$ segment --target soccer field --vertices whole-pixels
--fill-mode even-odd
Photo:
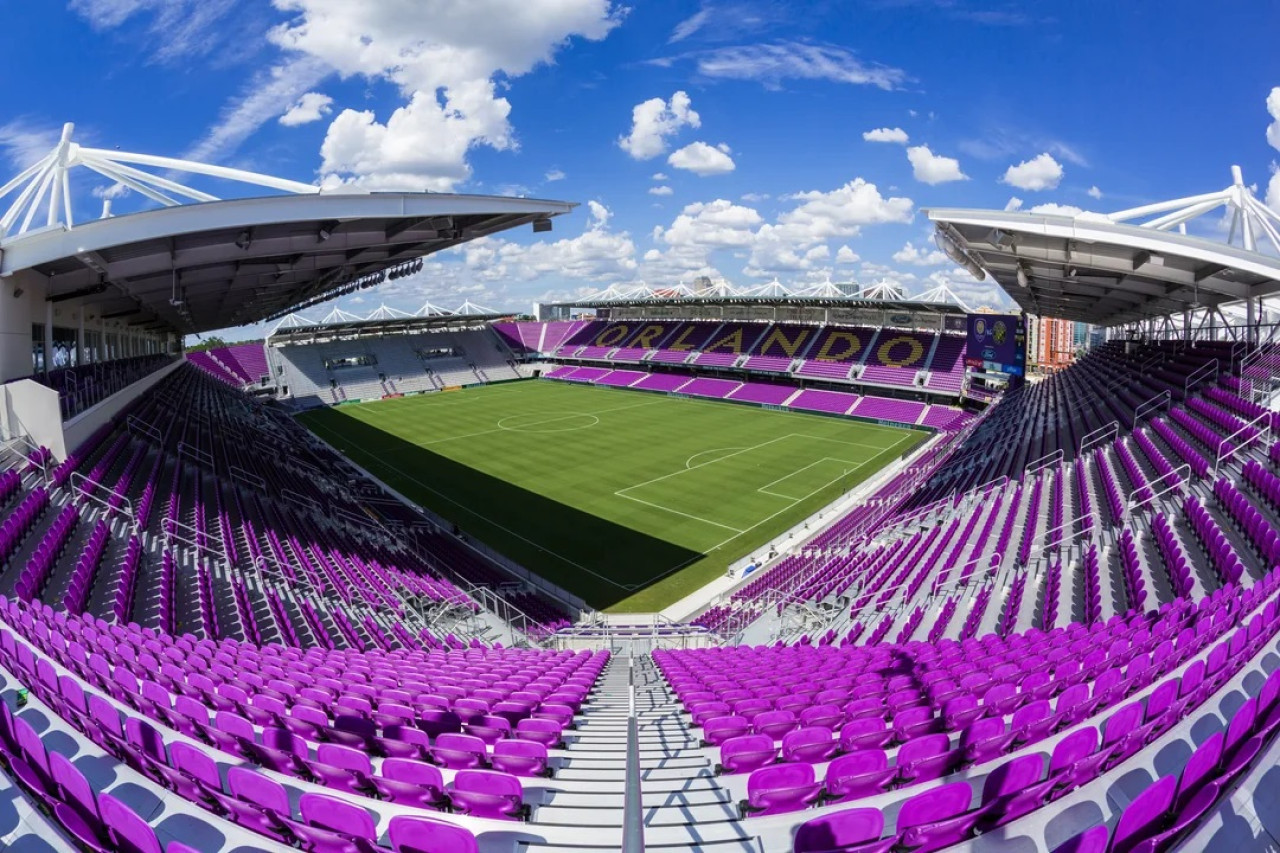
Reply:
[[[298,417],[306,426],[392,487],[536,573],[578,595],[597,608],[633,612],[663,609],[724,572],[728,565],[805,518],[922,441],[927,432],[729,403],[535,380],[310,411]]]

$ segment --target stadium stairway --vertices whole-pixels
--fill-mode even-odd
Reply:
[[[566,747],[554,779],[568,790],[553,791],[536,812],[536,824],[589,827],[591,842],[580,845],[557,843],[523,843],[520,848],[531,853],[617,851],[622,839],[630,686],[634,677],[646,846],[673,850],[758,851],[756,839],[741,829],[733,796],[717,783],[711,760],[671,690],[648,655],[631,658],[613,655],[577,721],[577,728],[565,732]]]

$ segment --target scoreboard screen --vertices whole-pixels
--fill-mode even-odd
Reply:
[[[972,314],[967,316],[967,343],[965,361],[967,366],[1020,377],[1025,375],[1026,355],[1026,336],[1024,315],[1011,315]]]

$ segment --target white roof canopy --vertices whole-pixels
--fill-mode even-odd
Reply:
[[[322,192],[318,187],[254,173],[169,158],[82,147],[71,141],[70,124],[55,149],[0,188],[0,199],[13,198],[0,220],[0,277],[29,269],[48,277],[50,301],[78,298],[98,308],[103,318],[128,317],[133,326],[192,333],[248,324],[382,282],[386,269],[406,270],[408,262],[476,238],[526,224],[545,224],[576,206],[566,202],[505,197],[408,192]],[[102,219],[74,222],[69,173],[78,167],[92,171],[143,195],[159,208],[113,217],[105,204]],[[143,171],[140,166],[234,181],[279,193],[271,196],[222,200],[169,178]]]
[[[1239,167],[1232,167],[1233,184],[1221,191],[1133,208],[1110,214],[1081,213],[1074,216],[986,210],[936,209],[926,211],[936,226],[936,240],[953,260],[979,277],[990,275],[1026,312],[1107,326],[1118,325],[1280,292],[1280,258],[1262,252],[1265,247],[1280,253],[1280,216],[1256,198],[1244,183]],[[1186,234],[1186,223],[1225,207],[1226,213],[1225,241]]]

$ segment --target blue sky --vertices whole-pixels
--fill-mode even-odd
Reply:
[[[420,274],[344,300],[341,307],[363,314],[382,302],[411,311],[426,301],[452,308],[467,298],[486,307],[526,309],[535,299],[560,298],[622,281],[667,286],[706,273],[735,283],[893,280],[916,294],[943,280],[975,304],[996,303],[999,295],[941,260],[921,208],[1055,205],[1105,211],[1223,188],[1235,162],[1263,196],[1280,197],[1273,164],[1280,152],[1280,67],[1272,60],[1278,7],[1255,3],[991,3],[962,0],[846,0],[842,2],[650,2],[628,6],[602,0],[73,0],[16,4],[7,9],[0,73],[9,82],[0,127],[0,158],[13,171],[51,146],[63,121],[75,121],[80,142],[242,167],[332,187],[525,194],[582,202],[550,235],[510,234],[435,257]],[[78,186],[80,217],[97,215],[106,184],[85,179]],[[220,195],[247,194],[245,187],[195,183]],[[139,208],[141,198],[116,198],[117,213]]]

